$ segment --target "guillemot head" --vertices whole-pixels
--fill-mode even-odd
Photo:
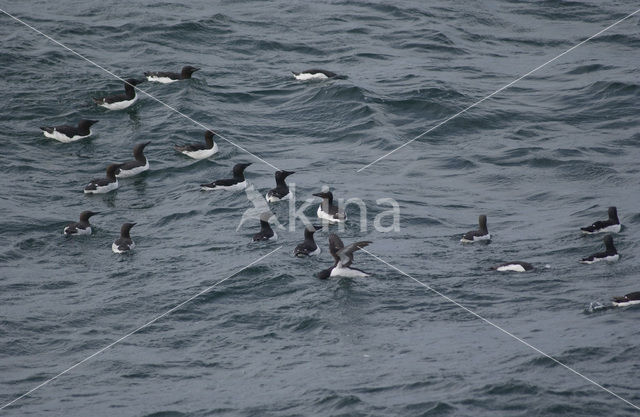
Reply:
[[[121,237],[126,238],[130,238],[130,231],[132,227],[136,225],[136,223],[124,223],[121,227],[121,234],[120,232]]]
[[[612,236],[610,235],[606,235],[603,239],[607,252],[616,252],[617,254],[617,251],[614,245]]]
[[[147,141],[147,142],[137,144],[134,148],[133,150],[133,154],[136,159],[145,160],[145,156],[144,156],[143,152],[146,146],[151,143],[151,141]]]
[[[487,216],[485,215],[480,215],[479,218],[479,230],[485,233],[488,233],[487,222]]]
[[[181,77],[185,79],[191,78],[191,75],[195,72],[201,69],[196,67],[190,66],[186,66],[182,68],[181,73]]]
[[[617,213],[617,208],[614,206],[608,208],[608,213],[609,219],[617,223],[619,223],[619,221]]]
[[[87,129],[91,127],[94,124],[98,122],[98,120],[93,120],[83,119],[79,121],[78,126],[81,129]]]
[[[101,212],[83,211],[80,215],[80,221],[83,222],[87,222],[91,216],[98,214]]]
[[[329,191],[325,192],[321,192],[312,194],[314,196],[315,196],[319,197],[323,199],[327,199],[330,201],[334,200],[333,199],[333,194]]]
[[[233,168],[233,173],[234,177],[243,177],[244,170],[253,163],[238,163],[240,164],[236,164]]]
[[[108,179],[115,180],[116,178],[116,171],[120,168],[122,164],[112,164],[108,166],[106,170],[106,175]]]

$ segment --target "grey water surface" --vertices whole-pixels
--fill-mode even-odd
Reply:
[[[640,308],[606,308],[612,296],[640,290],[640,233],[639,18],[634,16],[361,172],[357,170],[639,8],[634,1],[318,1],[33,1],[2,1],[2,8],[119,76],[142,78],[143,71],[178,70],[185,64],[203,68],[190,80],[171,84],[143,83],[140,88],[279,168],[295,171],[296,207],[327,185],[341,198],[361,198],[367,205],[367,227],[362,231],[357,205],[348,206],[349,221],[340,235],[345,242],[372,240],[369,251],[631,402],[640,405]],[[289,204],[271,205],[281,225],[278,242],[254,244],[250,237],[260,229],[257,220],[237,228],[244,211],[253,207],[244,192],[205,193],[197,185],[228,176],[235,162],[252,162],[246,178],[261,195],[274,186],[273,168],[218,137],[219,154],[196,162],[174,152],[172,144],[203,141],[203,128],[145,95],[123,112],[98,109],[90,98],[123,90],[121,81],[2,13],[0,17],[0,133],[0,402],[7,403],[220,280],[220,285],[1,411],[6,416],[539,416],[634,415],[638,410],[365,253],[357,252],[355,265],[372,274],[369,278],[317,280],[315,273],[331,265],[326,230],[315,235],[324,252],[315,259],[294,259],[291,251],[302,239],[302,222],[289,223]],[[152,141],[146,150],[152,168],[141,176],[121,180],[120,190],[104,195],[83,195],[84,183],[103,174],[107,164],[130,159],[134,143]],[[602,235],[582,236],[579,228],[603,218],[611,205],[617,206],[624,228],[614,239],[622,258],[618,263],[583,265],[576,261],[602,249]],[[80,118],[98,119],[94,137],[66,145],[44,137],[38,126],[75,123]],[[61,230],[84,210],[95,210],[93,236],[65,239]],[[399,202],[400,229],[388,232],[376,230],[372,220],[390,207],[376,201],[387,197]],[[109,249],[123,222],[138,222],[131,234],[138,247],[125,257]],[[461,234],[476,227],[478,214],[487,214],[492,243],[461,245]],[[345,79],[300,82],[290,72],[316,67],[345,75]],[[489,267],[512,259],[532,262],[538,269],[526,274],[498,274]],[[239,269],[282,245],[280,250],[233,276]],[[317,201],[304,212],[314,220]]]

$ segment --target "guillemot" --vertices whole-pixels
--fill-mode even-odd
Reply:
[[[347,218],[345,212],[339,208],[339,206],[333,204],[333,196],[332,192],[328,191],[326,192],[314,193],[313,196],[319,197],[323,199],[322,203],[318,206],[317,214],[318,218],[326,220],[333,223],[345,222]]]
[[[603,252],[601,252],[591,255],[580,260],[581,263],[590,264],[600,261],[608,261],[610,262],[619,260],[619,255],[614,245],[612,235],[606,235],[603,239],[605,246],[606,250]]]
[[[93,194],[106,193],[113,190],[117,189],[119,186],[118,181],[116,176],[116,172],[120,166],[120,164],[112,164],[107,167],[106,172],[106,178],[100,178],[91,180],[89,184],[86,185],[84,189],[84,193],[89,193]]]
[[[304,233],[304,241],[296,246],[293,252],[294,256],[303,257],[317,255],[321,254],[321,249],[316,243],[314,239],[314,233],[322,228],[321,226],[317,225],[306,225]]]
[[[90,136],[91,134],[90,127],[99,121],[93,120],[81,119],[76,127],[68,125],[64,125],[49,127],[40,127],[45,137],[51,138],[59,141],[65,143],[73,142]]]
[[[634,292],[624,295],[626,296],[614,297],[612,303],[612,305],[620,307],[627,306],[636,304],[640,304],[640,291],[638,292]]]
[[[260,221],[261,229],[258,233],[253,236],[253,241],[277,240],[278,237],[271,227],[268,221],[272,217],[273,213],[267,212],[269,213],[263,213],[260,217]]]
[[[310,80],[321,80],[331,78],[343,78],[338,76],[336,73],[330,71],[319,69],[309,69],[304,71],[298,72],[292,72],[294,76],[297,80],[303,81]]]
[[[513,262],[508,262],[491,268],[500,272],[523,272],[530,271],[535,269],[533,265],[529,263],[520,261]]]
[[[460,241],[464,243],[470,243],[483,240],[490,240],[490,235],[487,228],[487,219],[486,215],[480,215],[478,221],[479,225],[479,229],[477,230],[470,231],[464,234]]]
[[[64,228],[63,233],[68,236],[75,235],[89,235],[93,232],[91,226],[88,219],[94,215],[99,214],[99,212],[84,211],[81,212],[79,222],[70,223]]]
[[[145,72],[144,74],[148,81],[153,82],[159,82],[165,84],[174,82],[185,79],[190,79],[193,73],[201,69],[191,66],[184,66],[180,73],[172,72]]]
[[[227,179],[216,180],[210,183],[206,184],[201,184],[201,189],[204,190],[222,190],[220,189],[229,190],[243,189],[247,186],[246,180],[244,176],[244,170],[252,163],[238,163],[233,168],[233,178]]]
[[[174,148],[176,151],[181,153],[194,159],[204,159],[209,157],[213,155],[218,152],[218,148],[217,144],[213,140],[215,133],[209,130],[205,132],[205,143],[195,143],[183,145],[175,145]]]
[[[285,181],[286,177],[295,173],[296,172],[290,171],[276,171],[275,173],[276,187],[268,191],[265,197],[268,202],[276,202],[281,200],[286,199],[291,197],[288,186]]]
[[[367,241],[361,241],[353,243],[345,247],[342,241],[337,235],[333,233],[329,235],[329,250],[335,261],[333,266],[318,273],[318,278],[323,279],[336,276],[347,277],[364,277],[369,276],[367,273],[359,269],[351,267],[353,260],[353,253],[373,242]]]
[[[136,102],[138,98],[134,87],[142,82],[142,81],[134,79],[127,79],[124,84],[125,94],[120,94],[99,98],[93,98],[94,102],[98,105],[106,108],[110,110],[121,110],[130,106]]]
[[[135,245],[133,241],[130,236],[130,229],[137,223],[124,223],[121,228],[120,237],[113,242],[112,247],[112,251],[115,253],[123,253],[134,249]]]
[[[138,174],[149,169],[149,163],[147,159],[143,153],[145,147],[152,142],[148,141],[149,142],[141,143],[137,144],[133,149],[133,153],[135,160],[129,161],[122,163],[117,171],[116,176],[118,178],[125,178],[137,175]]]
[[[586,234],[590,234],[604,232],[618,233],[621,229],[621,225],[617,213],[617,207],[608,207],[608,219],[603,221],[596,221],[591,225],[587,227],[582,227],[581,230]]]

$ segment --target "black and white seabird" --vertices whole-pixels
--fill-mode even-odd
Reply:
[[[115,253],[123,253],[134,249],[135,245],[133,241],[130,236],[130,229],[137,223],[124,223],[121,228],[120,237],[113,242],[112,247],[112,251]]]
[[[523,272],[530,271],[535,269],[533,265],[529,263],[520,261],[513,262],[508,262],[491,268],[500,272]]]
[[[321,254],[321,249],[316,243],[314,239],[314,233],[322,227],[318,225],[306,225],[304,233],[304,241],[296,246],[294,250],[293,255],[299,257],[303,257],[317,255]]]
[[[181,80],[186,79],[190,79],[193,73],[201,69],[191,66],[184,66],[180,73],[172,72],[145,72],[144,74],[148,81],[153,82],[159,82],[164,84],[171,83]]]
[[[470,231],[464,234],[460,241],[464,243],[470,243],[483,240],[487,241],[490,240],[490,235],[487,228],[487,219],[486,215],[480,215],[478,220],[479,224],[479,229],[477,230]]]
[[[600,252],[589,256],[580,260],[581,263],[590,264],[600,261],[608,261],[610,262],[619,260],[619,255],[614,245],[612,235],[606,235],[603,240],[606,248],[605,252]]]
[[[117,171],[116,176],[118,178],[125,178],[134,176],[140,173],[149,169],[149,163],[147,159],[143,153],[145,147],[152,142],[148,141],[149,142],[140,143],[136,145],[133,149],[133,153],[135,160],[129,161],[122,163]]]
[[[638,292],[633,292],[620,297],[614,297],[612,304],[615,306],[622,307],[636,304],[640,304],[640,291]]]
[[[93,232],[91,226],[88,219],[94,215],[99,214],[99,212],[84,211],[81,212],[79,222],[70,223],[64,228],[63,233],[68,236],[75,235],[89,235]]]
[[[271,241],[277,240],[278,237],[271,227],[268,221],[271,218],[272,214],[271,212],[261,215],[260,220],[261,229],[258,233],[253,236],[253,241],[262,241],[273,240]]]
[[[367,241],[361,241],[353,243],[345,247],[342,241],[337,235],[333,233],[329,235],[329,250],[335,261],[333,266],[318,273],[318,278],[323,279],[336,276],[347,277],[364,277],[369,276],[367,273],[359,269],[351,267],[353,260],[353,253],[373,242]]]
[[[298,72],[292,72],[294,76],[297,80],[303,81],[312,80],[321,80],[331,78],[341,78],[337,74],[330,71],[319,69],[309,69],[304,71]]]
[[[210,183],[206,184],[201,184],[201,189],[206,191],[213,190],[234,190],[243,189],[247,186],[246,180],[244,176],[244,170],[252,163],[238,163],[233,168],[233,178],[227,179],[216,180]]]
[[[107,193],[118,188],[119,186],[116,173],[121,164],[112,164],[107,167],[106,172],[106,178],[93,179],[90,183],[86,185],[84,189],[84,193],[93,194]]]
[[[268,191],[265,197],[267,201],[271,203],[290,198],[291,197],[288,186],[285,181],[286,177],[295,173],[296,172],[290,171],[283,171],[276,171],[275,173],[276,187]]]
[[[51,138],[59,141],[65,143],[73,142],[90,136],[91,134],[90,127],[99,121],[93,120],[81,119],[76,127],[68,125],[63,125],[51,127],[40,127],[45,137]]]
[[[607,220],[594,222],[593,224],[587,227],[582,227],[581,229],[585,234],[589,234],[605,232],[616,233],[620,232],[621,226],[617,213],[617,207],[608,207],[608,214],[609,218]]]
[[[311,195],[324,199],[318,208],[317,213],[318,218],[326,220],[333,223],[345,222],[347,218],[346,213],[337,206],[333,204],[333,194],[329,191],[325,192],[315,193]]]
[[[208,158],[218,152],[218,148],[217,144],[213,140],[215,133],[209,130],[205,132],[205,143],[195,143],[183,145],[175,145],[174,148],[176,151],[181,153],[194,159],[203,159]]]
[[[120,94],[99,98],[93,98],[94,102],[98,105],[106,108],[110,110],[121,110],[130,106],[136,102],[138,98],[134,86],[140,84],[142,81],[134,79],[127,79],[124,84],[125,94]]]

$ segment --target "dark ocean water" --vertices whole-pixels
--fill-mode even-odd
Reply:
[[[192,80],[168,85],[144,83],[141,88],[280,168],[292,170],[298,206],[326,184],[341,198],[362,198],[366,204],[368,225],[362,232],[356,206],[349,206],[350,223],[340,233],[344,241],[371,240],[370,251],[634,403],[640,405],[640,308],[601,308],[612,296],[640,290],[640,185],[638,17],[628,20],[362,172],[356,170],[637,9],[637,1],[443,2],[402,1],[395,5],[362,1],[309,2],[193,1],[184,3],[69,1],[4,2],[2,8],[120,76],[140,78],[146,70],[177,70],[188,63],[202,68]],[[251,244],[257,221],[237,227],[243,212],[252,207],[245,193],[201,193],[197,184],[226,176],[236,162],[253,162],[246,174],[261,194],[273,186],[273,169],[218,138],[219,155],[197,163],[175,153],[171,144],[202,140],[203,129],[144,95],[134,107],[117,113],[95,108],[90,97],[123,89],[120,81],[3,14],[1,18],[0,203],[0,401],[4,404],[276,248],[280,250],[155,323],[5,409],[3,415],[126,416],[536,416],[633,415],[635,409],[362,252],[356,254],[356,265],[371,273],[371,278],[318,280],[313,274],[331,264],[326,231],[316,233],[324,253],[317,259],[297,260],[290,253],[302,236],[302,223],[289,224],[287,203],[272,207],[283,226],[276,243]],[[149,140],[150,171],[122,182],[119,191],[88,197],[81,190],[89,179],[102,175],[108,163],[130,159],[133,144]],[[582,237],[578,228],[605,217],[608,205],[616,205],[625,228],[614,238],[622,259],[614,264],[580,265],[577,259],[602,249],[602,235]],[[93,138],[66,145],[44,138],[37,126],[71,123],[83,117],[99,120]],[[64,239],[61,229],[86,209],[103,212],[93,218],[94,236]],[[461,246],[458,238],[485,212],[493,238],[490,245]],[[373,217],[390,207],[375,201],[393,197],[400,205],[400,231],[375,231]],[[110,247],[124,221],[138,222],[131,233],[138,246],[128,257],[112,254]],[[289,73],[312,67],[327,68],[348,78],[318,82],[297,82]],[[533,273],[500,275],[487,268],[508,260],[527,260],[539,267]],[[313,219],[316,205],[305,211]]]

